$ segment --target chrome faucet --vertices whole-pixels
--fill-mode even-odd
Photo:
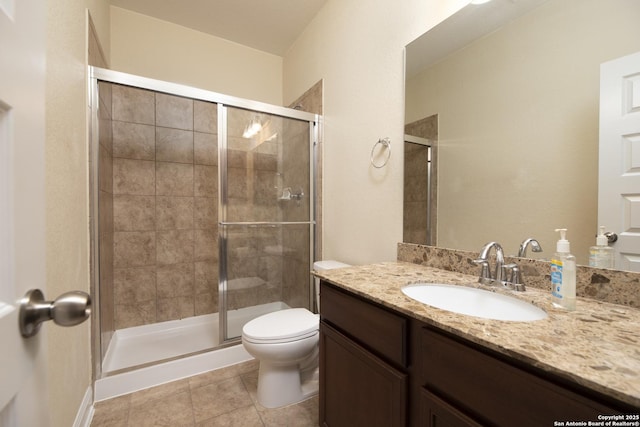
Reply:
[[[501,245],[496,242],[489,242],[483,246],[478,259],[473,262],[481,265],[482,267],[481,275],[478,282],[485,284],[491,284],[504,281],[504,274],[503,270],[504,262],[504,253]],[[489,267],[489,254],[492,248],[495,248],[496,257],[495,272],[492,276],[490,272]]]
[[[489,285],[493,285],[497,284],[518,291],[525,291],[525,287],[522,281],[520,270],[517,264],[505,264],[504,259],[504,253],[500,244],[496,242],[489,242],[483,246],[478,259],[473,261],[481,266],[481,271],[478,281],[483,284]],[[492,248],[495,248],[496,257],[495,272],[492,276],[489,266],[489,254]],[[511,277],[507,281],[507,272],[511,270]]]
[[[542,252],[543,250],[541,246],[537,240],[533,238],[527,238],[521,243],[518,254],[518,257],[526,257],[526,254],[527,248],[530,244],[532,252]]]

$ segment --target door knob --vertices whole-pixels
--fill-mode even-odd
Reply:
[[[52,320],[57,324],[61,326],[73,326],[83,322],[91,315],[91,297],[87,293],[79,291],[71,291],[63,294],[53,301],[45,301],[42,291],[38,289],[32,289],[27,292],[20,302],[19,321],[20,331],[23,337],[27,338],[33,336],[38,333],[42,322]]]

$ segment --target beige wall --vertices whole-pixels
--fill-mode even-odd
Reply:
[[[562,227],[569,228],[568,237],[579,263],[588,264],[588,247],[594,244],[597,225],[599,64],[640,49],[640,28],[637,24],[640,3],[632,0],[618,0],[616,7],[598,0],[553,0],[513,24],[448,57],[407,83],[407,122],[437,113],[439,117],[439,173],[438,246],[477,251],[486,241],[497,240],[511,253],[516,253],[520,241],[532,234],[544,247],[541,257],[548,258],[554,251],[558,235],[552,230]]]
[[[48,2],[47,31],[46,124],[46,172],[47,280],[45,295],[49,298],[54,298],[67,291],[78,290],[89,292],[88,176],[86,74],[86,8],[91,7],[97,31],[101,37],[108,39],[108,7],[105,1],[72,0],[64,2]],[[69,329],[48,324],[48,371],[50,419],[52,426],[68,426],[72,425],[84,395],[91,382],[91,371],[90,321]]]
[[[282,58],[197,31],[116,7],[111,7],[111,69],[133,74],[192,86],[225,94],[269,103],[282,106]]]
[[[403,156],[404,90],[403,49],[406,44],[469,1],[462,0],[417,0],[403,1],[379,0],[365,4],[358,0],[329,0],[284,58],[284,100],[286,104],[298,96],[320,79],[324,80],[324,171],[323,230],[324,258],[332,258],[355,264],[396,259],[396,243],[402,240]],[[385,136],[392,140],[392,154],[388,165],[380,170],[370,166],[370,153],[374,143]]]

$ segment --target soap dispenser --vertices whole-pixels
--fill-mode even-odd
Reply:
[[[591,247],[590,248],[589,264],[591,267],[604,268],[614,268],[614,249],[608,246],[608,239],[604,233],[605,227],[600,225],[599,232],[596,239],[596,245]]]
[[[554,306],[570,310],[575,310],[576,306],[576,264],[575,257],[570,252],[570,243],[566,238],[567,229],[556,229],[555,232],[560,232],[560,239],[557,243],[556,253],[554,255],[551,262],[551,271],[552,301]]]

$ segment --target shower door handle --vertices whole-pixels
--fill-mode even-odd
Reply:
[[[61,326],[72,326],[77,325],[85,321],[91,315],[91,298],[89,294],[79,291],[71,291],[63,294],[53,301],[45,301],[44,295],[40,289],[32,289],[27,292],[20,302],[19,321],[19,325],[20,331],[23,337],[27,338],[35,335],[39,332],[42,322],[52,320],[57,324]]]

